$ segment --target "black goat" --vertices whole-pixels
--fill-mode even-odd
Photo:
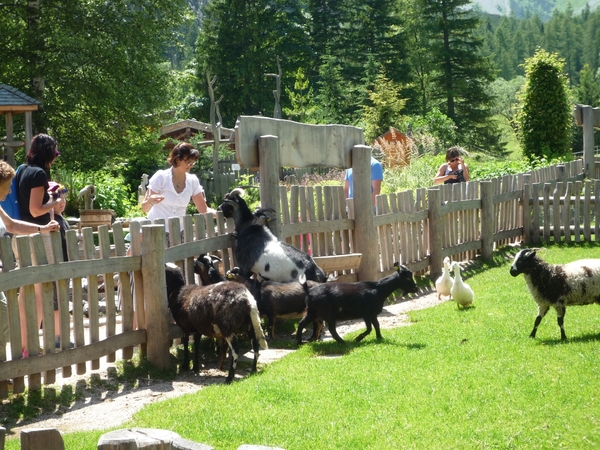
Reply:
[[[402,289],[406,294],[418,292],[417,287],[410,270],[404,266],[394,263],[396,272],[377,281],[373,281],[349,283],[326,283],[309,288],[304,279],[300,279],[306,294],[307,312],[299,323],[296,337],[298,346],[302,341],[302,332],[308,323],[317,319],[325,320],[333,337],[339,344],[344,342],[337,332],[336,327],[337,322],[341,320],[363,319],[367,327],[366,331],[357,336],[356,341],[360,341],[369,334],[374,326],[378,340],[382,338],[377,317],[382,311],[385,299],[398,289]]]
[[[535,249],[523,249],[517,253],[510,269],[510,274],[515,277],[523,273],[528,288],[538,306],[538,314],[535,320],[534,327],[530,335],[531,339],[536,336],[537,328],[551,306],[557,311],[557,319],[562,341],[567,339],[564,329],[564,318],[567,306],[578,305],[585,305],[595,303],[600,304],[600,259],[593,259],[579,260],[563,265],[549,264],[537,256]]]
[[[256,300],[259,311],[261,315],[266,317],[268,322],[269,338],[273,341],[275,334],[274,330],[276,318],[291,319],[302,318],[306,309],[306,295],[304,289],[298,282],[285,283],[279,283],[249,279],[241,275],[239,268],[236,267],[228,271],[226,275],[227,279],[233,281],[245,284]],[[315,341],[320,337],[323,321],[318,319],[313,322],[313,333],[309,341]],[[312,281],[307,281],[307,286],[312,287],[317,286],[319,283]]]
[[[259,353],[259,346],[268,349],[260,323],[260,318],[255,300],[244,285],[237,283],[223,282],[207,286],[185,285],[185,280],[181,271],[178,267],[168,264],[165,269],[168,301],[174,320],[188,337],[192,332],[216,338],[224,338],[228,343],[231,353],[231,363],[225,383],[232,383],[239,355],[239,348],[236,338],[236,334],[247,333],[252,342],[254,357],[251,371],[256,372]]]
[[[260,216],[252,213],[242,198],[244,191],[238,188],[225,195],[224,201],[219,207],[225,217],[234,219],[237,238],[235,253],[235,258],[243,276],[249,278],[253,273],[265,280],[280,282],[286,282],[297,281],[300,274],[304,274],[309,281],[326,282],[326,276],[309,255],[302,251],[276,238],[266,226]]]

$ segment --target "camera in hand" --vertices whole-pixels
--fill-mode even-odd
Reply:
[[[463,169],[459,169],[461,170],[454,171],[449,173],[449,175],[457,175],[457,179],[449,179],[445,181],[444,180],[444,184],[451,184],[456,183],[465,182],[464,176],[463,173]]]

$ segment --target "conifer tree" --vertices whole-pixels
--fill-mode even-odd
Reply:
[[[479,51],[483,42],[474,35],[479,21],[467,7],[469,0],[418,0],[421,10],[422,25],[427,37],[435,74],[433,80],[438,90],[432,95],[444,106],[443,112],[457,124],[459,136],[463,139],[464,145],[490,151],[501,151],[498,129],[490,114],[490,106],[493,99],[486,91],[487,85],[496,78],[489,61],[481,56]]]

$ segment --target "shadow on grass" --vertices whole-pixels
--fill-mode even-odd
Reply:
[[[344,343],[339,343],[335,341],[315,342],[306,342],[301,345],[308,346],[316,357],[340,357],[351,352],[360,347],[376,345],[391,345],[405,348],[409,350],[419,350],[425,348],[426,344],[416,343],[407,343],[401,342],[395,339],[390,339],[385,337],[373,340],[369,339],[358,342],[354,340],[353,332],[345,336]]]
[[[578,336],[568,337],[565,341],[559,338],[551,339],[545,339],[543,340],[535,338],[538,341],[539,345],[553,345],[551,346],[560,345],[567,345],[571,343],[585,343],[596,342],[600,341],[600,333],[589,333]]]

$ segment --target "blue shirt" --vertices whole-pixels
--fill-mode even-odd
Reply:
[[[383,171],[382,164],[373,157],[371,157],[371,181],[378,180],[383,180]],[[349,189],[348,198],[353,198],[353,180],[352,169],[350,168],[346,170],[345,181],[349,181]],[[373,191],[372,184],[371,186],[371,191]]]

